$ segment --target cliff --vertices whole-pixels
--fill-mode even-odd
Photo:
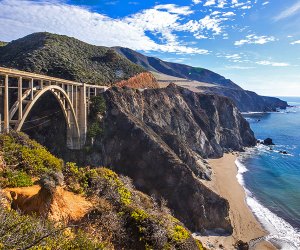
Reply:
[[[96,165],[100,163],[109,166],[114,166],[114,170],[132,178],[135,186],[145,193],[166,199],[170,208],[174,211],[175,216],[193,231],[215,230],[220,233],[231,233],[232,229],[228,216],[229,207],[228,202],[207,188],[201,183],[201,179],[210,179],[210,169],[202,157],[220,157],[224,151],[235,150],[243,150],[243,147],[255,145],[256,141],[249,125],[240,114],[230,99],[214,95],[206,95],[192,92],[172,84],[165,89],[152,89],[141,91],[125,88],[113,88],[104,93],[106,104],[106,112],[102,121],[103,127],[103,134],[96,139],[92,147],[79,158],[85,157],[86,164]]]

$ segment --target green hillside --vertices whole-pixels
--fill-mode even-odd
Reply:
[[[134,64],[124,57],[120,55],[113,50],[105,47],[91,45],[70,37],[46,33],[35,33],[11,42],[5,46],[0,48],[0,66],[14,68],[31,72],[49,75],[66,79],[100,85],[110,85],[121,80],[127,79],[146,70],[141,67]]]

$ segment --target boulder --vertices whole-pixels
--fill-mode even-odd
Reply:
[[[262,144],[267,145],[265,146],[276,145],[272,142],[274,141],[270,138],[266,138],[263,142]]]

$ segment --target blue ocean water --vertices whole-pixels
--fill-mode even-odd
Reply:
[[[276,145],[271,147],[260,145],[254,148],[248,150],[240,156],[236,163],[239,169],[238,180],[244,185],[247,195],[247,203],[261,223],[270,233],[267,239],[284,249],[300,249],[300,98],[282,98],[293,106],[284,111],[272,113],[262,113],[244,114],[254,132],[257,139],[264,139],[270,137]],[[280,151],[286,151],[287,155],[280,153]]]

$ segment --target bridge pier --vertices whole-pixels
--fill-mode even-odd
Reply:
[[[4,132],[8,133],[9,131],[9,85],[8,81],[9,79],[7,74],[5,75],[4,86]]]

